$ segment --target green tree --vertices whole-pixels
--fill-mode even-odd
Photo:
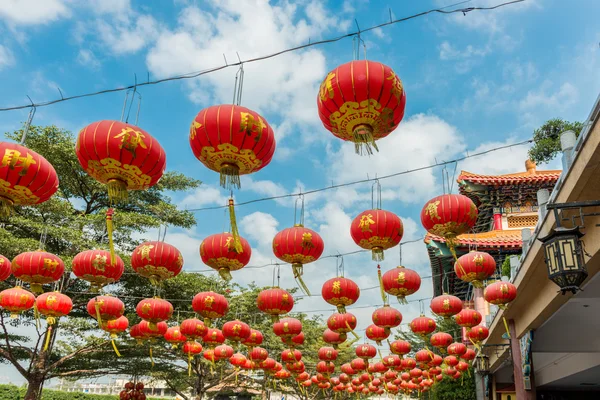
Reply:
[[[570,130],[578,137],[583,127],[583,123],[579,122],[571,122],[556,118],[549,120],[543,124],[540,128],[536,129],[533,136],[534,144],[529,151],[529,158],[536,163],[547,163],[553,159],[561,151],[560,136],[563,132]]]
[[[44,382],[49,379],[64,377],[77,378],[102,374],[110,370],[119,371],[117,364],[112,362],[103,369],[95,369],[84,362],[92,353],[110,355],[111,349],[104,345],[107,341],[105,335],[87,335],[94,326],[86,316],[85,305],[90,296],[86,294],[87,284],[71,277],[69,273],[71,260],[79,252],[87,249],[107,246],[107,236],[105,224],[105,213],[109,203],[105,187],[87,175],[80,166],[74,152],[75,142],[72,133],[53,126],[32,126],[27,137],[26,146],[39,153],[51,162],[56,170],[60,181],[60,188],[52,199],[36,207],[17,207],[11,218],[0,226],[0,253],[11,259],[21,252],[34,250],[43,245],[46,250],[59,256],[65,261],[67,272],[56,286],[74,299],[73,318],[63,319],[51,330],[49,347],[45,350],[43,345],[47,332],[45,324],[37,324],[32,312],[25,313],[19,320],[6,320],[4,313],[0,313],[0,327],[4,336],[0,345],[0,362],[11,363],[28,382],[28,388],[24,399],[38,399]],[[201,183],[178,173],[167,172],[158,184],[148,190],[130,193],[129,201],[119,208],[114,220],[116,230],[114,240],[122,258],[127,261],[127,256],[139,242],[132,236],[145,233],[149,229],[165,225],[188,228],[195,224],[195,218],[191,213],[177,209],[168,196],[167,192],[193,189]],[[123,286],[134,285],[138,280],[129,267],[123,278]],[[9,139],[18,140],[22,136],[22,130],[5,134]],[[21,328],[32,330],[32,335],[22,333]],[[2,283],[3,290],[15,282]],[[70,368],[79,361],[81,368]]]

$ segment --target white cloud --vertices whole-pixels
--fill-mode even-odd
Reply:
[[[219,205],[223,206],[227,204],[228,198],[222,194],[220,189],[204,184],[194,190],[193,193],[187,195],[184,199],[179,202],[179,206],[185,208],[198,208],[210,205]]]
[[[480,174],[489,174],[494,175],[519,172],[520,171],[525,171],[525,162],[528,158],[527,152],[529,148],[526,144],[488,153],[482,156],[470,158],[460,162],[458,167],[459,169]],[[504,141],[495,141],[482,143],[475,148],[468,152],[474,154],[514,143],[518,141],[513,136]]]
[[[529,91],[525,97],[520,101],[519,105],[522,110],[527,110],[540,107],[551,108],[555,111],[559,111],[564,110],[576,103],[580,94],[575,86],[568,82],[563,83],[558,89],[556,85],[549,81],[545,81],[538,90]]]
[[[0,44],[0,70],[4,69],[5,67],[9,67],[13,65],[14,65],[15,61],[12,51],[7,47]]]
[[[79,64],[85,66],[89,67],[93,69],[97,69],[100,65],[100,61],[97,58],[92,50],[88,49],[80,49],[76,59]]]
[[[457,73],[463,74],[468,72],[476,65],[481,62],[481,59],[487,55],[490,51],[489,47],[481,48],[477,48],[472,45],[468,45],[462,50],[457,49],[447,41],[443,41],[438,48],[440,60],[447,61],[455,61],[454,67]]]
[[[116,54],[132,53],[138,51],[143,48],[153,40],[158,33],[157,23],[154,18],[148,15],[138,15],[130,13],[131,14],[121,14],[117,19],[111,18],[110,22],[100,19],[96,21],[96,28],[100,39]]]
[[[4,0],[0,2],[0,19],[4,20],[11,25],[32,25],[47,24],[62,18],[71,17],[71,12],[67,5],[68,2],[64,0]]]

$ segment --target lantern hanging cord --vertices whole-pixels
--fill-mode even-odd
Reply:
[[[29,112],[28,118],[25,124],[20,142],[21,145],[24,145],[30,128],[31,124],[36,112],[36,107],[32,106]]]
[[[380,182],[378,178],[376,177],[373,184],[371,189],[372,199],[372,209],[381,209],[382,207],[382,190]]]
[[[356,37],[360,34],[428,15],[433,13],[446,14],[450,14],[461,13],[465,15],[470,12],[475,11],[491,11],[503,7],[523,2],[526,0],[514,0],[487,7],[471,7],[446,10],[449,7],[465,3],[461,2],[450,6],[425,11],[405,17],[389,21],[360,30],[335,37],[288,48],[277,52],[266,55],[248,59],[229,64],[225,60],[225,64],[208,69],[165,78],[156,80],[136,83],[125,87],[121,87],[113,88],[71,96],[65,97],[61,94],[61,98],[42,102],[0,108],[0,111],[9,111],[29,108],[42,107],[76,99],[116,92],[125,91],[142,86],[158,84],[171,81],[190,79],[240,65],[250,63],[261,61],[279,56],[288,53],[293,52],[315,46],[337,42],[346,38]]]
[[[301,193],[299,193],[298,198],[295,202],[294,213],[294,225],[298,224],[302,226],[304,225],[304,216],[305,206],[304,195]],[[299,220],[297,219],[298,207],[298,201],[302,202],[301,203],[299,216]]]
[[[241,103],[243,87],[244,75],[244,64],[241,60],[237,51],[236,54],[240,63],[239,68],[235,76],[234,91],[233,100],[233,104],[239,106]]]
[[[450,164],[502,150],[533,143],[533,139],[528,139],[515,143],[501,146],[486,150],[481,152],[469,154],[449,161],[437,162],[433,164],[390,174],[374,178],[370,178],[338,184],[316,189],[309,190],[302,193],[292,193],[274,196],[259,198],[243,202],[235,203],[236,207],[267,201],[275,200],[299,196],[301,194],[305,196],[316,193],[370,182],[377,180],[382,180],[418,172],[435,168],[445,165]],[[186,209],[186,211],[193,212],[199,212],[225,208],[228,206],[211,206],[207,207]]]
[[[138,99],[138,104],[134,126],[138,124],[139,114],[141,106],[142,98],[141,93],[137,91],[137,86],[138,86],[136,73],[134,75],[134,83],[133,87],[128,89],[125,94],[125,97],[120,120],[122,123],[125,117],[125,123],[129,123],[128,122],[130,115],[131,109],[135,100],[136,94]],[[125,111],[126,107],[128,109],[126,117],[125,115]],[[129,101],[129,95],[131,92],[131,100]],[[129,102],[129,107],[127,106]]]

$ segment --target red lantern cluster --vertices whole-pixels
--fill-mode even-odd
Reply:
[[[344,277],[338,277],[326,281],[323,285],[321,294],[324,300],[329,304],[336,306],[339,313],[345,313],[346,311],[345,307],[354,304],[358,299],[360,295],[360,290],[357,284],[353,281]]]
[[[180,273],[183,267],[183,258],[181,252],[175,247],[167,243],[159,241],[141,243],[133,252],[131,259],[131,266],[138,274],[149,279],[152,284],[159,284],[161,281],[175,277]]]
[[[232,234],[226,232],[209,236],[203,240],[200,246],[200,255],[204,263],[211,268],[217,270],[222,278],[227,281],[232,279],[231,271],[239,270],[246,266],[250,260],[251,256],[251,248],[248,242],[243,237],[238,237],[239,243]],[[236,245],[241,245],[241,251]]]
[[[57,281],[63,274],[65,269],[63,261],[56,255],[43,251],[35,251],[18,254],[12,261],[12,272],[14,277],[30,284],[32,292],[37,293],[43,293],[42,284],[45,284]]]
[[[104,286],[111,283],[118,281],[124,272],[124,263],[118,255],[115,255],[114,260],[111,260],[111,255],[109,251],[103,250],[88,250],[80,253],[75,256],[72,262],[72,272],[79,278],[91,283],[91,291],[96,292]]]
[[[351,235],[356,244],[361,248],[372,251],[372,258],[376,261],[380,261],[384,259],[384,251],[399,244],[403,235],[403,225],[401,220],[398,216],[391,212],[379,209],[375,209],[362,212],[351,222]]]
[[[142,382],[132,383],[134,382],[129,382],[125,384],[124,389],[119,394],[119,400],[146,400],[146,396],[143,391],[144,386]]]

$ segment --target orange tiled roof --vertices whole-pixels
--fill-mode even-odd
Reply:
[[[459,235],[456,240],[457,244],[464,246],[475,245],[485,247],[522,247],[522,243],[521,230],[492,230],[492,231],[480,233]],[[444,238],[434,235],[428,233],[424,239],[425,243],[429,243],[432,241],[444,243],[446,240]]]
[[[481,175],[462,170],[457,180],[458,182],[467,181],[475,184],[492,185],[500,185],[526,183],[543,182],[556,182],[559,178],[562,171],[560,170],[538,170],[540,171],[535,170],[530,171],[499,175]]]

